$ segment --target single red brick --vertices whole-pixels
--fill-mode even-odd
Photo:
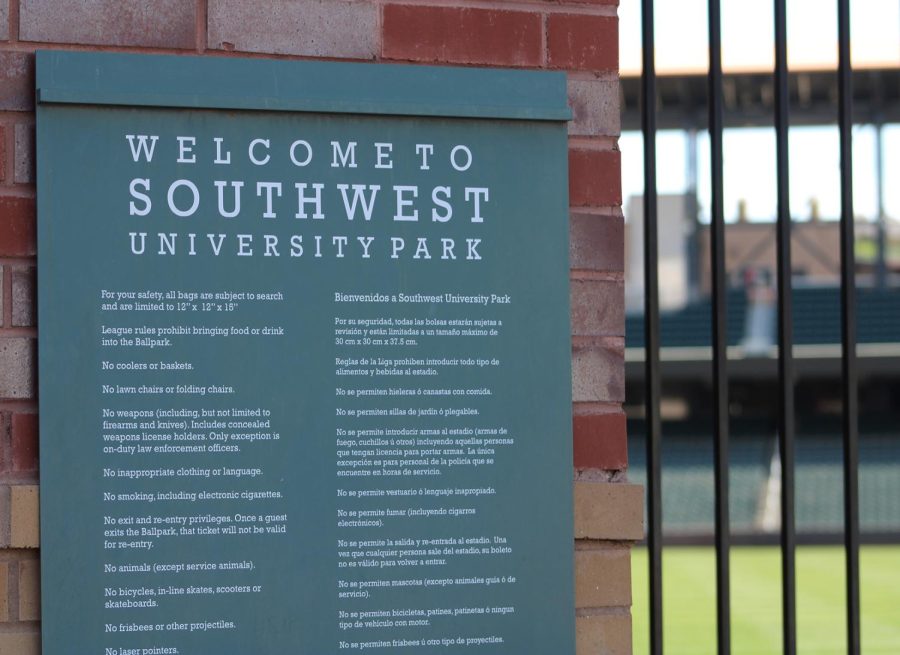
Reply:
[[[552,67],[573,70],[608,71],[618,70],[618,21],[616,17],[575,14],[552,14],[548,16],[547,27],[548,64]]]
[[[6,176],[6,131],[4,127],[0,125],[0,181],[5,180]]]
[[[399,5],[388,4],[384,7],[382,55],[387,59],[452,63],[501,65],[537,67],[541,65],[542,36],[542,19],[540,14],[529,12],[471,8]]]
[[[121,46],[136,46],[191,49],[195,44],[195,29],[196,14],[195,3],[182,0],[20,0],[19,17],[19,37],[21,41]]]
[[[572,334],[576,336],[624,336],[625,328],[625,313],[624,284],[619,282],[592,280],[574,280],[570,282],[571,320]]]
[[[11,458],[10,449],[8,446],[11,440],[10,414],[6,412],[0,412],[0,472],[5,473],[9,471],[12,465],[10,460]]]
[[[624,268],[624,219],[620,216],[600,216],[574,213],[570,220],[570,266],[574,270],[623,272]]]
[[[12,269],[12,282],[11,286],[12,296],[12,309],[11,324],[15,327],[29,327],[35,325],[36,311],[36,269],[32,266],[20,267],[15,265]]]
[[[574,454],[574,465],[577,470],[591,468],[609,470],[621,470],[627,468],[628,459],[627,454],[626,420],[624,413],[611,413],[613,414],[579,415],[573,416]]]
[[[581,345],[572,347],[572,393],[574,402],[625,402],[624,346]]]
[[[299,55],[303,56],[372,59],[377,56],[380,39],[379,29],[380,9],[377,3],[333,0],[293,0],[289,2],[282,0],[216,0],[208,5],[208,25],[210,48],[254,52]]]
[[[34,398],[36,390],[36,338],[16,336],[10,337],[0,336],[0,399],[23,399]]]
[[[621,154],[617,151],[589,150],[569,149],[569,193],[571,206],[621,206],[622,195],[621,190]]]
[[[34,109],[35,82],[34,73],[34,53],[18,52],[0,52],[0,110],[15,111],[26,111]]]
[[[35,174],[35,161],[36,139],[35,126],[31,124],[22,123],[15,125],[14,154],[14,181],[18,184],[30,184],[34,182]]]
[[[13,470],[21,472],[36,471],[38,467],[38,414],[17,413],[12,415],[12,452]]]
[[[620,106],[620,85],[618,79],[593,79],[589,80],[569,79],[567,85],[569,103],[573,117],[568,126],[569,134],[575,136],[617,136],[621,133]]]
[[[35,204],[34,199],[18,197],[0,197],[0,256],[32,256],[36,254],[36,233]]]

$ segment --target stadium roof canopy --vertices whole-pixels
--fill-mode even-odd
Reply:
[[[774,124],[774,82],[771,70],[733,69],[723,75],[725,127],[766,127]],[[707,78],[704,70],[686,70],[682,72],[668,71],[658,76],[658,128],[663,129],[705,129],[707,121]],[[853,77],[854,97],[854,123],[900,123],[900,64],[884,64],[855,69]],[[835,124],[837,119],[837,74],[831,67],[810,67],[789,72],[791,125],[820,125]],[[622,130],[640,130],[640,74],[632,71],[630,75],[623,73],[621,80],[622,102]]]

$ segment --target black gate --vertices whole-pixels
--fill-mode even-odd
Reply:
[[[715,532],[718,654],[731,653],[730,601],[729,454],[729,421],[725,247],[723,199],[723,87],[720,0],[708,0],[709,33],[708,118],[711,152],[710,267],[711,271],[715,501]],[[775,23],[774,116],[776,132],[777,199],[777,329],[779,405],[777,409],[781,472],[781,524],[783,636],[783,653],[794,655],[797,643],[795,565],[796,538],[794,506],[795,445],[794,408],[793,309],[791,278],[791,218],[789,202],[788,163],[789,93],[788,85],[786,0],[774,0]],[[653,0],[642,0],[643,69],[641,87],[642,102],[641,115],[644,149],[644,272],[645,286],[644,357],[650,621],[650,653],[656,655],[663,653],[662,588],[660,324],[656,172],[657,82],[655,68]],[[857,368],[856,357],[854,229],[851,159],[851,119],[850,0],[837,0],[839,49],[838,82],[838,117],[840,136],[841,204],[840,228],[841,376],[843,406],[844,542],[846,553],[847,654],[858,655],[860,648]]]

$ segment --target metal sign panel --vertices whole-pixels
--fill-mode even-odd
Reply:
[[[109,655],[379,652],[538,654],[574,653],[566,157],[565,84],[563,75],[389,66],[55,53],[37,55],[43,652]]]

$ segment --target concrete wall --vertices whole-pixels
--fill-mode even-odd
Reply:
[[[578,655],[621,655],[631,652],[630,546],[643,535],[642,489],[624,482],[627,463],[624,402],[623,233],[619,150],[618,25],[616,0],[353,0],[0,0],[0,654],[35,655],[40,649],[39,547],[39,400],[36,394],[34,115],[34,49],[41,48],[296,58],[312,58],[556,69],[568,72],[570,103],[576,116],[570,125],[571,283],[573,352],[576,606]]]

